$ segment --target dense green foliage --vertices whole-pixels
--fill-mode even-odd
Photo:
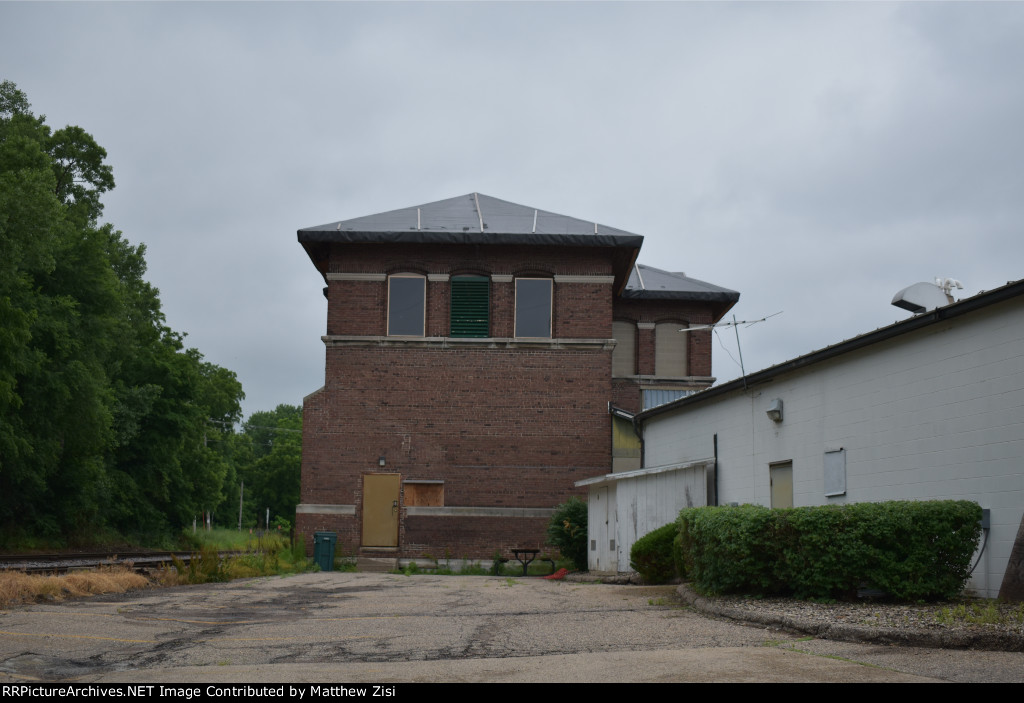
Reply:
[[[295,520],[295,506],[299,503],[300,481],[302,412],[300,407],[282,404],[273,410],[253,413],[242,425],[242,432],[233,438],[232,457],[237,470],[228,491],[229,497],[220,520],[220,524],[237,524],[239,487],[244,484],[242,527],[265,526],[266,511],[269,507],[271,529],[281,524],[283,533]]]
[[[645,582],[652,584],[658,584],[667,582],[680,575],[674,552],[674,543],[678,535],[678,527],[676,523],[670,523],[643,536],[634,543],[630,551],[630,566],[641,575]]]
[[[895,598],[914,601],[953,597],[961,592],[967,580],[969,564],[980,537],[981,508],[971,501],[893,501],[774,510],[758,506],[692,508],[681,511],[678,525],[688,568],[698,589],[711,593],[791,594],[799,598],[852,598],[860,587],[876,588]]]
[[[587,503],[576,497],[572,497],[566,502],[557,507],[549,523],[547,530],[547,540],[549,544],[558,548],[564,558],[571,560],[577,570],[584,571],[588,570],[587,555],[587,528],[588,514]]]
[[[104,163],[106,152],[82,128],[70,126],[54,131],[30,110],[28,99],[12,82],[0,82],[0,536],[8,544],[86,542],[117,534],[150,540],[171,534],[203,512],[230,504],[232,486],[237,517],[237,474],[246,472],[246,451],[272,475],[262,479],[264,503],[292,518],[298,485],[297,438],[259,452],[234,433],[244,392],[233,372],[205,361],[197,350],[184,348],[183,335],[167,327],[157,292],[146,280],[145,246],[129,244],[110,224],[100,224],[102,194],[115,187],[111,167]],[[283,491],[286,457],[294,466],[294,490]],[[302,419],[293,407],[287,427],[298,428]],[[273,504],[265,496],[273,491],[280,500]]]

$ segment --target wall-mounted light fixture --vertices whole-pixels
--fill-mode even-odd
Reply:
[[[378,463],[380,467],[384,467],[386,464],[386,459],[384,455],[380,455],[382,456],[379,456]]]
[[[782,399],[777,398],[771,401],[766,411],[767,416],[773,421],[777,423],[781,422],[783,418],[783,403]]]

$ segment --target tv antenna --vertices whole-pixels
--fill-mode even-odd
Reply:
[[[708,325],[702,325],[685,328],[679,331],[686,332],[707,329],[715,330],[719,327],[733,327],[735,333],[739,355],[739,362],[745,390],[747,387],[745,370],[738,331],[739,326],[749,327],[760,322],[763,322],[784,312],[780,311],[758,319],[738,321],[734,313],[731,321],[720,322]]]

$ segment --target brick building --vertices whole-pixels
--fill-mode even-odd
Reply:
[[[335,530],[344,549],[375,553],[485,558],[512,547],[540,547],[552,508],[579,491],[573,482],[639,464],[638,444],[629,417],[641,409],[711,385],[710,332],[681,333],[686,326],[717,321],[736,301],[740,294],[683,276],[636,264],[642,236],[474,193],[433,203],[300,230],[297,236],[326,283],[327,312],[325,385],[304,400],[302,490],[296,525],[308,538],[317,530]]]

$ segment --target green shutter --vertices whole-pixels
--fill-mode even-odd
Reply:
[[[479,276],[459,276],[451,278],[451,337],[472,337],[485,338],[489,336],[489,278]]]

